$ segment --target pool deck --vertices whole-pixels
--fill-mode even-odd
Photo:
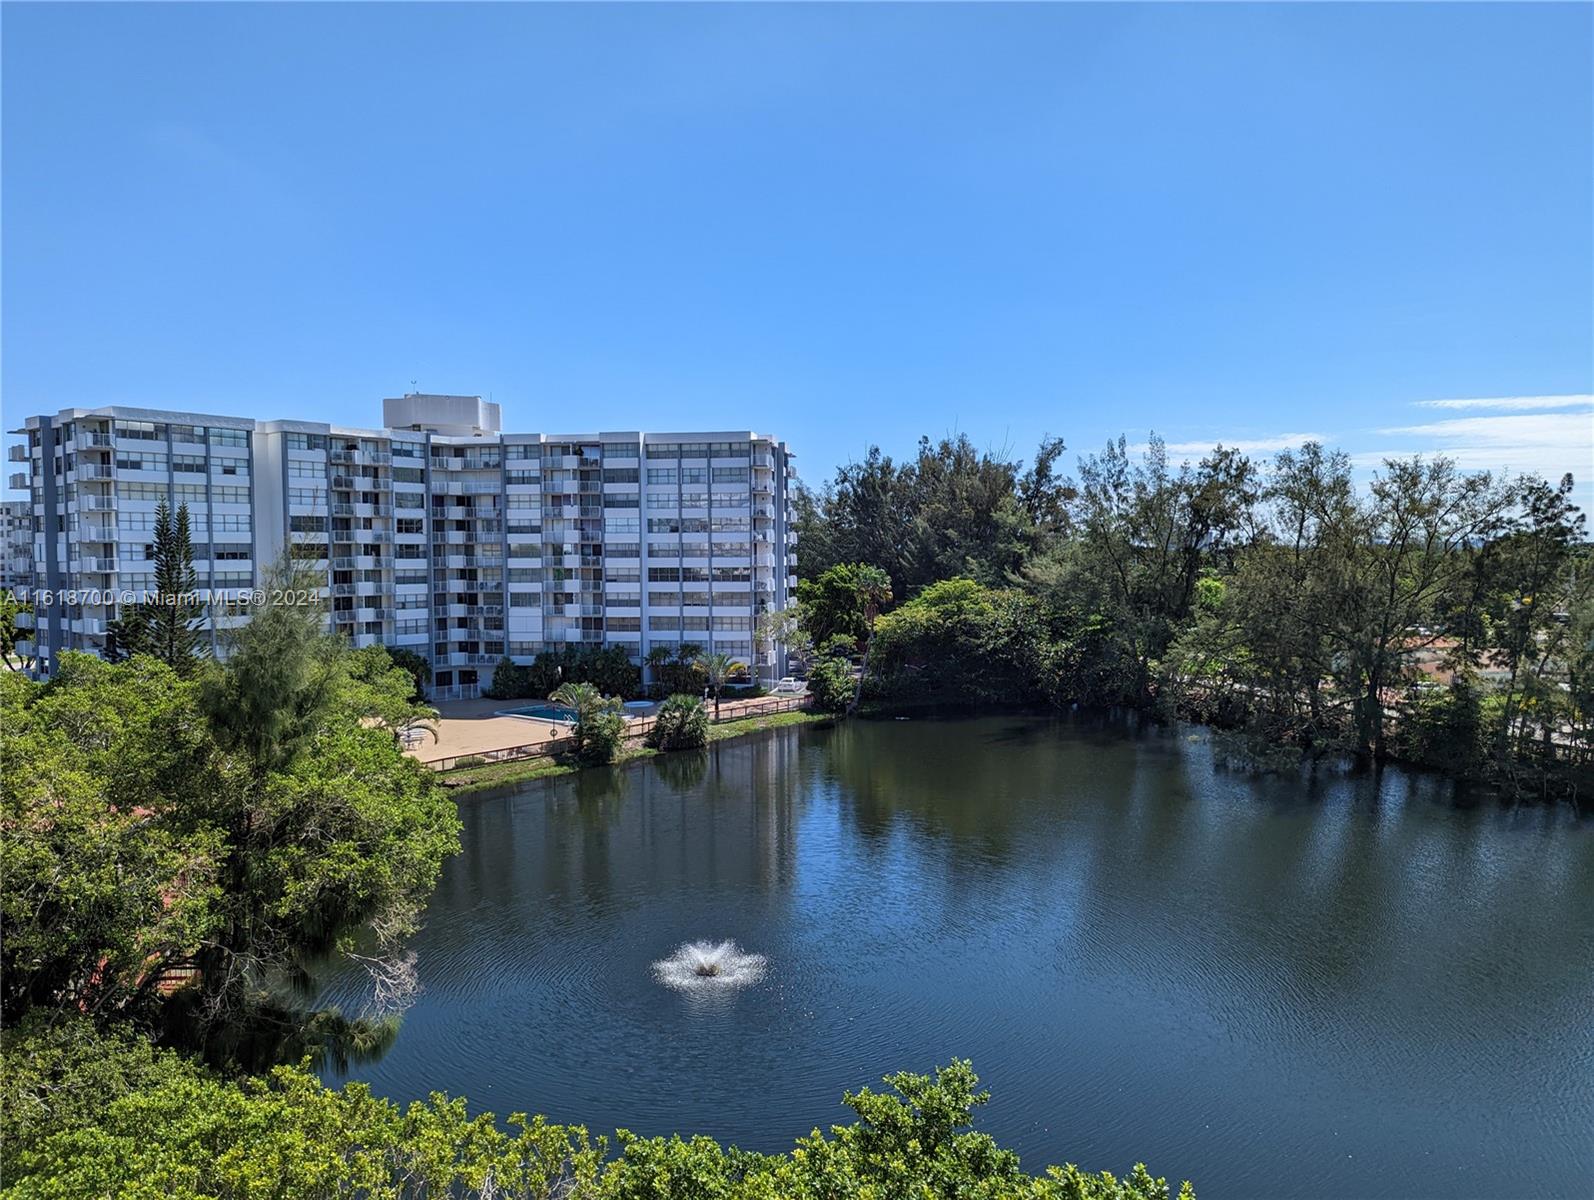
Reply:
[[[568,736],[569,726],[541,719],[497,715],[504,710],[537,702],[533,700],[497,700],[484,698],[469,700],[444,700],[436,703],[440,716],[436,738],[428,733],[421,742],[406,751],[424,762],[544,742]],[[790,696],[768,696],[748,700],[722,701],[720,714],[725,718],[750,716],[790,701]],[[641,719],[639,715],[627,717],[628,722]]]

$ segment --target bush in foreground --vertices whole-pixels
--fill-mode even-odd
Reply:
[[[1138,1166],[1124,1180],[1067,1166],[1034,1178],[1021,1172],[1017,1156],[969,1127],[973,1109],[986,1100],[968,1063],[956,1062],[930,1076],[903,1073],[888,1078],[889,1091],[864,1090],[844,1097],[857,1121],[801,1138],[790,1155],[762,1155],[724,1148],[708,1137],[643,1138],[619,1131],[620,1156],[609,1158],[607,1138],[590,1139],[587,1129],[514,1114],[501,1126],[488,1112],[470,1117],[464,1100],[437,1095],[401,1110],[357,1083],[330,1090],[304,1070],[280,1066],[265,1077],[230,1082],[125,1033],[102,1039],[86,1021],[70,1021],[9,1038],[0,1096],[7,1160],[5,1197],[53,1198],[367,1197],[397,1200],[430,1196],[589,1200],[817,1200],[834,1197],[989,1200],[1169,1200],[1170,1187]],[[1187,1183],[1180,1200],[1194,1200]]]

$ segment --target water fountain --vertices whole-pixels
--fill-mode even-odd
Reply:
[[[653,972],[657,981],[676,990],[692,992],[729,990],[755,983],[764,973],[767,963],[763,955],[744,953],[734,940],[716,942],[699,941],[682,944],[668,957],[653,963]]]

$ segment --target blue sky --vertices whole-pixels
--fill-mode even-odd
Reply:
[[[787,438],[811,483],[872,442],[905,454],[920,433],[968,432],[978,443],[1027,454],[1042,433],[1062,434],[1074,451],[1156,430],[1182,455],[1220,439],[1262,450],[1315,433],[1373,462],[1381,452],[1447,449],[1467,465],[1594,473],[1594,9],[1586,5],[1244,6],[7,6],[3,9],[3,392],[8,425],[30,412],[101,402],[376,424],[381,397],[410,389],[492,394],[511,429],[758,428]]]

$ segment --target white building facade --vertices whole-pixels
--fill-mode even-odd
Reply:
[[[690,643],[740,659],[765,683],[785,672],[784,648],[758,637],[760,615],[789,605],[794,590],[793,457],[783,442],[755,432],[522,434],[500,432],[498,407],[477,397],[414,394],[384,401],[383,429],[352,429],[305,421],[264,421],[128,408],[70,409],[26,419],[11,457],[27,467],[9,482],[28,489],[35,593],[34,646],[46,674],[63,650],[102,651],[108,626],[128,597],[153,589],[152,533],[158,502],[188,505],[198,587],[211,595],[211,636],[224,654],[224,629],[244,619],[268,568],[287,552],[322,580],[332,625],[355,643],[407,647],[430,660],[438,697],[475,696],[503,655],[528,663],[538,652],[570,644],[621,646],[640,664],[652,648]]]
[[[33,581],[32,559],[33,545],[33,526],[31,505],[27,500],[0,501],[0,591],[24,593],[31,588]]]

